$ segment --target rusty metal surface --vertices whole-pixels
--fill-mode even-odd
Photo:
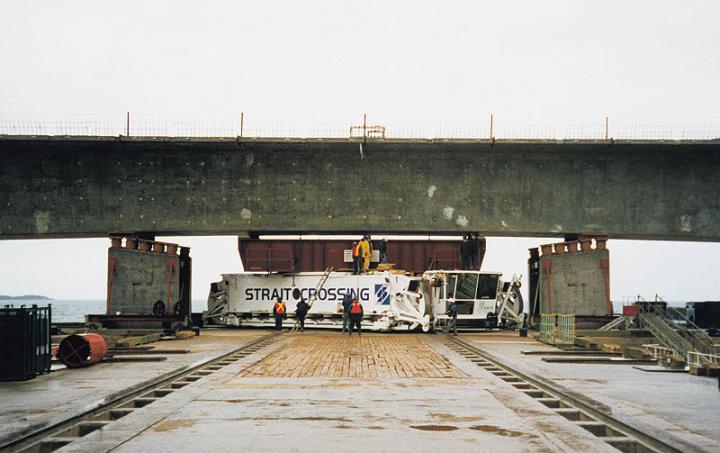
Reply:
[[[331,266],[338,270],[352,268],[352,263],[344,262],[344,251],[351,249],[353,240],[275,240],[239,238],[238,243],[239,252],[245,271],[276,272],[320,272]],[[460,269],[462,264],[460,260],[460,248],[461,240],[394,240],[388,242],[388,262],[395,264],[394,268],[416,273],[434,269]],[[481,267],[486,249],[486,239],[480,238],[479,261]],[[373,241],[373,251],[378,249],[379,241]],[[373,262],[371,268],[376,267],[378,262]]]
[[[60,344],[58,350],[58,355],[63,364],[70,368],[75,368],[88,366],[101,361],[107,353],[107,344],[103,336],[95,333],[87,333],[85,334],[71,335],[63,339]]]

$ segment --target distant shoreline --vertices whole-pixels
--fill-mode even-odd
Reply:
[[[18,296],[0,295],[0,300],[55,300],[51,298],[50,298],[46,296],[38,295],[24,295]]]

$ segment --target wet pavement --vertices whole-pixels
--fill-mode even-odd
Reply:
[[[544,377],[572,391],[582,394],[612,409],[613,415],[646,432],[657,431],[668,433],[703,449],[714,452],[720,451],[720,394],[717,378],[700,377],[684,373],[651,373],[639,370],[630,365],[580,364],[546,363],[542,361],[542,356],[522,354],[522,351],[557,350],[553,347],[528,338],[520,339],[514,332],[490,334],[467,334],[462,337],[485,351],[509,363],[518,370]]]
[[[529,451],[617,451],[577,425],[447,347],[436,334],[366,334],[349,337],[338,332],[286,333],[268,346],[218,370],[70,444],[58,451],[237,451],[487,451],[508,452]],[[687,375],[648,373],[618,365],[546,364],[536,356],[521,355],[520,350],[553,349],[515,333],[460,335],[516,367],[548,378],[611,406],[615,412],[665,429],[711,451],[717,451],[716,427],[718,400],[717,381]],[[157,348],[190,348],[193,354],[169,356],[166,362],[135,364],[104,364],[81,370],[66,370],[23,383],[0,383],[0,433],[7,435],[33,423],[47,422],[67,410],[76,411],[110,393],[211,356],[217,356],[269,332],[265,330],[236,330],[204,331],[200,337],[186,341],[157,343]],[[692,414],[690,402],[678,404],[683,394],[690,398],[703,398]],[[663,389],[666,400],[654,398]]]
[[[113,423],[113,429],[99,430],[59,451],[196,451],[199,447],[211,451],[349,451],[354,450],[400,452],[449,451],[614,451],[594,436],[443,345],[436,335],[366,334],[361,338],[326,332],[305,334],[287,334],[268,348],[226,367]],[[344,354],[344,359],[332,359],[337,353]],[[341,366],[327,366],[339,360]]]
[[[187,349],[192,351],[187,354],[169,354],[163,362],[101,363],[85,368],[73,369],[61,369],[28,381],[14,382],[0,382],[0,444],[10,441],[20,433],[39,429],[82,412],[100,403],[105,399],[125,389],[191,365],[199,361],[223,354],[269,332],[261,330],[205,330],[201,336],[185,340],[156,342],[151,345],[159,349]]]

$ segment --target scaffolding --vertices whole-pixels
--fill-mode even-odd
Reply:
[[[539,340],[546,343],[556,345],[570,345],[574,344],[576,336],[575,321],[575,314],[541,314],[541,319],[539,335]]]

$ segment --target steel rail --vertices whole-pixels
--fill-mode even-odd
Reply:
[[[632,426],[601,409],[604,405],[581,395],[574,395],[574,392],[546,379],[520,371],[500,359],[468,342],[447,334],[442,335],[449,346],[454,345],[469,352],[483,360],[475,364],[487,369],[519,390],[584,428],[618,450],[635,453],[656,452],[701,452],[705,451],[678,438],[666,435],[661,439]],[[486,366],[483,362],[490,364]]]
[[[20,452],[25,453],[54,451],[90,433],[107,425],[131,412],[198,380],[266,346],[282,334],[275,332],[250,341],[229,352],[208,360],[204,360],[145,382],[125,389],[99,401],[96,405],[78,414],[24,434],[20,437],[0,445],[0,453],[11,452]],[[55,436],[74,430],[74,434],[64,437]]]

